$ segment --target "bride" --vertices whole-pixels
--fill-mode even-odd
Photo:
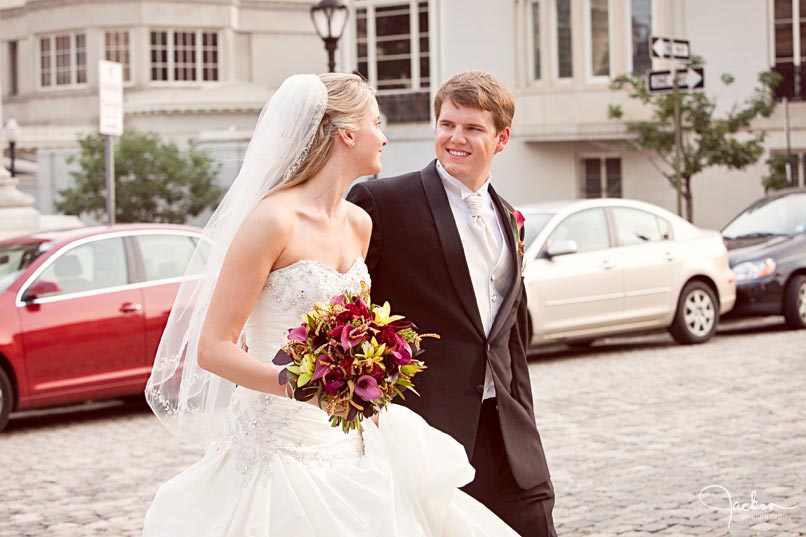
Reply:
[[[360,209],[342,198],[355,178],[381,172],[381,150],[388,143],[380,128],[378,106],[372,89],[355,74],[293,75],[281,85],[260,116],[239,174],[208,225],[180,290],[163,337],[145,395],[155,413],[185,444],[206,447],[204,458],[160,487],[145,519],[144,536],[233,537],[354,536],[505,536],[517,534],[481,504],[457,489],[474,479],[463,447],[404,407],[392,404],[377,421],[365,420],[362,429],[347,434],[332,426],[314,399],[304,403],[291,399],[278,381],[278,369],[270,362],[283,342],[283,335],[314,303],[343,292],[357,292],[370,278],[363,260],[369,244],[372,220]],[[244,331],[248,352],[238,342]]]

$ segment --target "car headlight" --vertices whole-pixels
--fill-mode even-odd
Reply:
[[[738,282],[756,280],[773,274],[776,268],[776,264],[774,260],[770,258],[762,260],[743,262],[738,264],[732,269],[736,276],[736,281]]]

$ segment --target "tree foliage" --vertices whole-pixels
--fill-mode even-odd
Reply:
[[[768,166],[769,173],[761,178],[766,193],[791,186],[787,173],[787,164],[789,160],[786,154],[773,155],[765,161]]]
[[[156,134],[126,131],[119,139],[115,149],[116,222],[145,222],[184,223],[189,217],[198,215],[205,209],[216,205],[223,194],[223,189],[214,183],[219,167],[209,155],[191,142],[187,150],[181,151],[175,144],[163,142]],[[88,214],[99,220],[105,219],[105,200],[104,137],[97,133],[80,139],[80,154],[68,161],[78,163],[79,169],[70,173],[75,183],[72,187],[59,191],[61,199],[55,203],[57,210],[69,214]]]
[[[759,73],[758,85],[749,99],[741,105],[736,105],[721,118],[716,115],[717,102],[701,91],[678,92],[682,140],[680,158],[681,188],[686,207],[686,215],[689,221],[693,220],[692,178],[710,166],[725,166],[730,169],[741,169],[758,161],[764,151],[764,132],[754,132],[751,128],[752,121],[758,117],[770,117],[775,107],[774,90],[780,81],[780,75],[771,71]],[[648,121],[626,122],[627,130],[636,137],[629,143],[661,161],[660,170],[674,188],[676,188],[674,114],[674,93],[652,94],[647,89],[644,74],[620,75],[612,81],[610,86],[613,91],[625,90],[630,98],[637,100],[652,109],[652,118]],[[619,105],[610,105],[607,115],[612,119],[621,119],[624,113]],[[694,57],[683,68],[702,66],[702,58]],[[727,87],[735,81],[730,74],[722,74],[721,83]]]

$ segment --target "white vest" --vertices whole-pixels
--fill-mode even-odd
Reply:
[[[483,216],[496,241],[497,262],[490,264],[477,237],[470,228],[470,214],[465,198],[474,193],[462,183],[448,174],[438,161],[437,170],[444,186],[462,243],[484,332],[488,336],[505,294],[509,289],[515,275],[515,270],[510,253],[507,248],[504,233],[496,210],[488,191],[489,178],[479,190],[484,199]],[[488,364],[485,376],[483,399],[495,397],[495,389]]]

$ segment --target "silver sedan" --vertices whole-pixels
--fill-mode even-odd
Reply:
[[[600,337],[667,328],[677,342],[687,344],[706,342],[713,336],[720,316],[732,308],[736,299],[736,281],[728,263],[727,250],[719,233],[697,228],[683,219],[657,206],[633,200],[605,198],[536,204],[519,207],[526,219],[525,280],[531,324],[530,342],[565,342],[585,345]]]

